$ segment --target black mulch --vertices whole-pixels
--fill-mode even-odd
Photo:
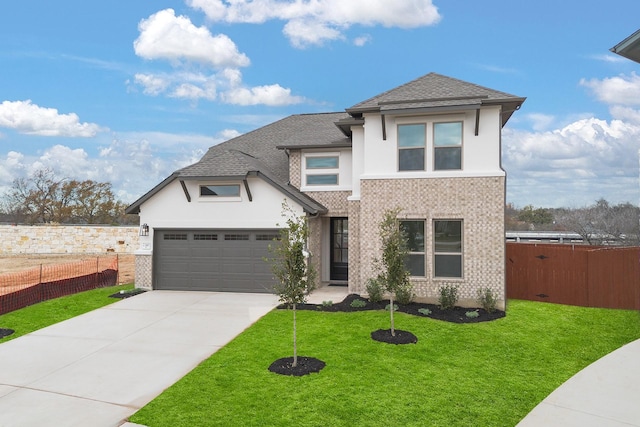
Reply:
[[[394,334],[396,335],[391,335],[391,329],[384,330],[380,329],[371,333],[371,338],[377,341],[383,342],[391,344],[413,344],[417,343],[417,337],[412,333],[407,331],[395,329]]]
[[[114,298],[120,298],[122,299],[127,298],[146,292],[146,290],[138,288],[130,290],[125,290],[109,295],[109,297]]]
[[[1,339],[14,333],[15,331],[11,329],[5,328],[0,328],[0,339]]]
[[[325,367],[326,363],[316,358],[299,356],[297,358],[297,363],[296,367],[293,367],[293,357],[282,358],[275,361],[268,367],[269,371],[282,375],[297,376],[301,376],[313,373],[317,373]]]
[[[491,313],[481,308],[477,309],[458,307],[442,311],[438,305],[422,303],[398,304],[394,301],[398,307],[397,311],[414,315],[455,323],[475,323],[489,321],[499,319],[505,316],[505,312],[498,310]],[[389,303],[389,299],[375,303],[371,303],[367,299],[356,294],[350,294],[341,302],[329,305],[317,304],[299,304],[295,307],[299,310],[313,310],[331,312],[353,312],[369,310],[384,310]],[[367,304],[363,307],[351,307],[351,302],[356,299],[362,300]],[[478,317],[467,317],[466,313],[472,311],[478,311]],[[418,311],[421,309],[427,309],[432,312],[426,316]],[[281,309],[287,308],[284,304],[277,307]]]

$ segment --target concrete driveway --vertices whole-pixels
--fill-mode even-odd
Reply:
[[[141,294],[77,317],[51,326],[0,345],[0,426],[119,426],[131,415],[276,306],[277,298],[270,294],[252,294],[154,291]]]

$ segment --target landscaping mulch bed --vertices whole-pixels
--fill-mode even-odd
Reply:
[[[4,328],[0,328],[0,339],[1,339],[14,333],[15,331],[12,329]]]
[[[380,329],[371,333],[371,338],[377,341],[383,342],[391,344],[413,344],[417,343],[417,337],[412,333],[407,331],[395,329],[394,334],[396,335],[391,335],[391,329],[384,330]]]
[[[118,298],[122,299],[127,298],[146,292],[146,290],[139,288],[138,288],[130,290],[122,291],[109,295],[109,297],[114,298]]]
[[[489,321],[502,318],[506,315],[504,311],[497,310],[491,313],[481,308],[477,309],[458,307],[446,310],[441,310],[439,306],[434,304],[416,303],[416,302],[404,305],[393,302],[399,308],[395,311],[423,317],[428,317],[433,319],[455,323],[475,323]],[[389,304],[389,300],[385,300],[375,303],[370,302],[365,298],[357,294],[349,294],[342,302],[329,304],[299,304],[295,307],[299,310],[313,310],[329,312],[353,312],[369,310],[385,310],[385,307]],[[357,299],[362,300],[367,304],[363,307],[352,307],[351,302]],[[478,317],[469,317],[465,314],[471,311],[477,311]],[[427,309],[432,312],[427,315],[420,313],[419,309]],[[277,307],[281,309],[287,308],[284,304]]]
[[[323,369],[326,365],[324,361],[311,357],[297,356],[297,363],[296,367],[293,367],[293,357],[282,358],[277,360],[270,365],[268,369],[272,372],[283,375],[296,376],[303,376],[312,373],[316,373]]]

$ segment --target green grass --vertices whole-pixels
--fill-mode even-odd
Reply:
[[[134,285],[128,284],[91,290],[38,303],[0,316],[0,328],[14,329],[14,333],[0,340],[0,344],[42,328],[96,309],[120,300],[108,296],[121,290],[132,289]]]
[[[275,359],[291,356],[291,312],[275,310],[267,315],[134,415],[130,421],[152,427],[171,426],[426,426],[513,426],[548,394],[582,368],[617,348],[640,337],[640,317],[638,312],[575,307],[515,300],[510,302],[506,318],[491,322],[474,324],[454,324],[398,313],[395,327],[413,332],[420,340],[414,345],[393,346],[370,339],[370,331],[389,328],[388,312],[331,313],[306,311],[299,312],[298,323],[299,355],[319,358],[328,364],[320,373],[301,377],[286,377],[269,372],[267,368]]]

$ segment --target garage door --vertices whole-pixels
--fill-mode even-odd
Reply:
[[[264,261],[264,257],[269,257],[268,247],[278,235],[278,230],[154,230],[154,289],[169,290],[219,291],[238,292],[272,292],[273,280],[270,264]]]

